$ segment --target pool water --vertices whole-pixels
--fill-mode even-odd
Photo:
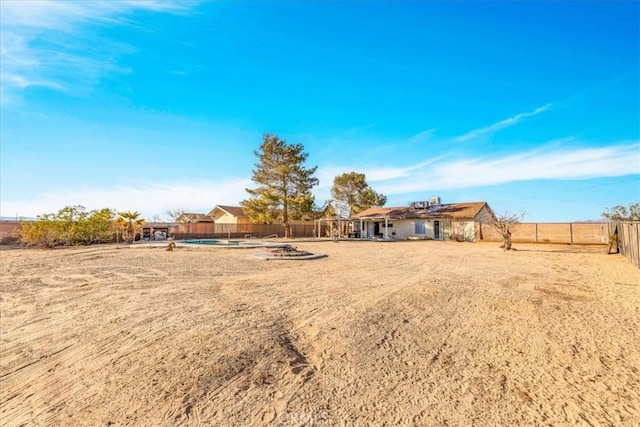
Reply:
[[[286,246],[286,243],[266,242],[261,241],[257,240],[231,240],[223,239],[219,240],[215,239],[192,239],[188,240],[185,240],[185,244],[207,245],[210,246],[235,247],[242,248],[269,247],[279,247]]]

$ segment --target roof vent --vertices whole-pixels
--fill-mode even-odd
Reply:
[[[441,198],[438,196],[431,196],[429,200],[429,204],[434,205],[440,205],[441,203]]]
[[[428,202],[430,201],[418,201],[416,202],[412,202],[410,206],[411,208],[416,209],[428,209],[430,203]]]

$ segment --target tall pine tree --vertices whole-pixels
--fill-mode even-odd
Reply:
[[[312,213],[314,204],[314,198],[310,190],[319,182],[313,175],[318,167],[306,168],[304,164],[308,156],[302,144],[289,144],[284,140],[273,134],[264,134],[260,150],[254,152],[259,161],[254,167],[252,179],[257,185],[254,189],[246,189],[250,197],[240,203],[245,213],[253,222],[264,223],[283,223],[285,237],[291,237],[290,220],[300,219],[303,215]]]

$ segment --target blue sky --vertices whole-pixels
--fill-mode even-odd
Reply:
[[[640,201],[640,6],[638,2],[463,2],[316,2],[24,1],[2,1],[1,6],[1,170],[0,207],[2,216],[32,216],[55,211],[67,205],[139,211],[148,219],[163,217],[168,208],[207,213],[215,204],[235,204],[245,198],[263,132],[275,133],[292,143],[302,143],[309,154],[308,166],[317,166],[320,185],[313,190],[319,205],[329,198],[333,177],[348,171],[365,172],[370,186],[388,196],[388,206],[404,205],[438,195],[445,202],[486,201],[498,212],[525,212],[525,221],[558,222],[598,219],[607,207]]]

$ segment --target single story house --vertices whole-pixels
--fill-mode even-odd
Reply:
[[[476,241],[481,231],[480,223],[490,221],[494,216],[493,212],[486,202],[476,202],[441,204],[439,197],[433,197],[430,201],[418,202],[413,203],[409,206],[397,207],[373,207],[359,213],[349,220],[352,228],[349,236],[363,238],[456,240],[461,241]]]
[[[248,226],[251,222],[248,216],[244,212],[242,208],[238,206],[234,206],[216,205],[207,215],[214,219],[215,224],[215,233],[230,233],[245,232],[250,233]]]
[[[232,206],[216,205],[207,215],[213,219],[216,224],[250,224],[251,222],[248,216],[243,211],[242,207],[238,206]]]
[[[252,233],[256,232],[254,227],[250,226],[255,225],[245,213],[242,207],[238,206],[216,205],[207,215],[213,218],[216,225],[214,230],[218,233],[234,232],[239,233],[243,232]],[[290,220],[289,225],[301,225],[308,226],[313,224],[312,220]],[[279,233],[281,233],[280,228],[275,228]],[[260,225],[269,225],[267,224],[257,224]]]

